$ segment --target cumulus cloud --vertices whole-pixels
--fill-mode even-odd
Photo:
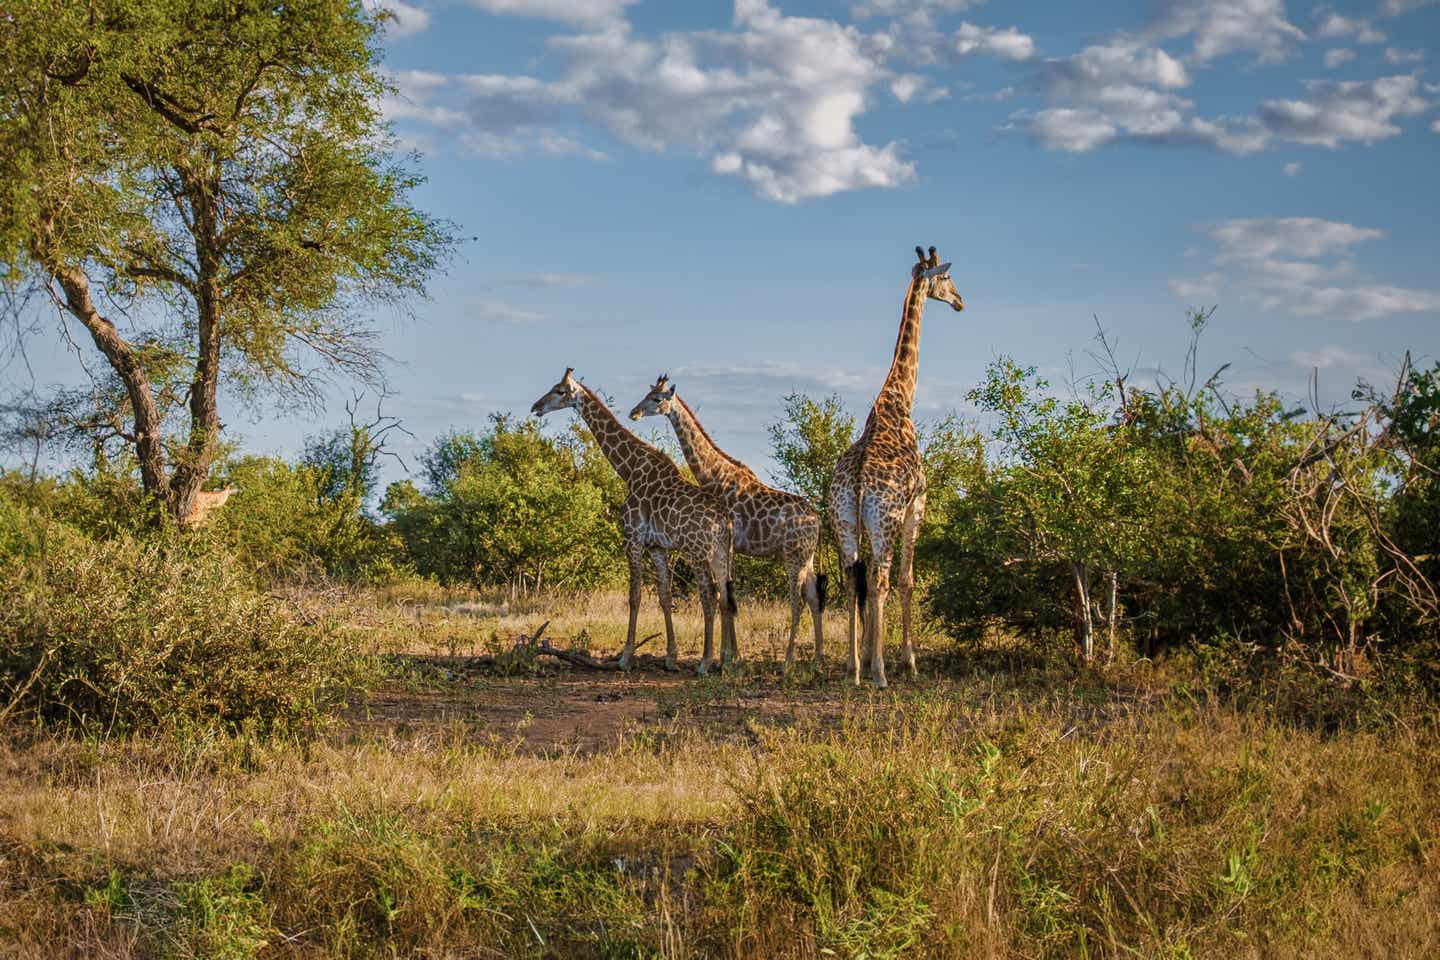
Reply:
[[[1215,263],[1225,269],[1194,280],[1172,280],[1171,287],[1178,297],[1192,297],[1213,291],[1222,283],[1257,299],[1264,308],[1300,316],[1335,316],[1356,321],[1373,320],[1396,314],[1440,312],[1440,291],[1407,288],[1368,281],[1345,283],[1354,270],[1350,262],[1332,260],[1358,243],[1383,237],[1383,231],[1317,218],[1260,218],[1228,220],[1205,227],[1205,233],[1216,245]]]
[[[1176,92],[1192,82],[1186,66],[1164,50],[1132,38],[1115,38],[1064,58],[1052,58],[1043,64],[1039,83],[1057,105],[1037,112],[1021,111],[1013,115],[1007,129],[1023,130],[1047,148],[1073,152],[1085,152],[1114,141],[1177,146],[1201,146],[1241,154],[1263,149],[1267,137],[1253,120],[1207,119],[1193,115],[1193,103]]]
[[[524,309],[502,301],[479,299],[472,299],[466,303],[466,313],[475,319],[509,325],[524,326],[540,323],[549,319],[548,315],[535,311]]]
[[[1325,66],[1330,69],[1334,69],[1356,58],[1356,52],[1348,48],[1335,48],[1325,52],[1323,59]]]
[[[617,20],[623,15],[624,9],[639,0],[466,0],[469,4],[487,13],[556,21],[573,24],[594,26]]]
[[[1340,251],[1363,241],[1383,237],[1383,231],[1312,217],[1231,219],[1212,226],[1206,232],[1219,248],[1219,262],[1280,257],[1314,258]]]
[[[1217,272],[1211,272],[1199,277],[1184,279],[1176,279],[1169,281],[1169,286],[1172,292],[1178,297],[1189,300],[1212,298],[1219,292],[1224,280],[1223,275]]]
[[[1337,367],[1357,367],[1371,362],[1371,358],[1366,355],[1347,350],[1337,346],[1324,346],[1317,349],[1291,352],[1288,358],[1293,365],[1307,368],[1326,369]]]
[[[1440,3],[1440,0],[1384,0],[1379,11],[1385,16],[1397,16],[1411,11]]]
[[[1384,59],[1392,65],[1398,65],[1423,61],[1426,55],[1424,50],[1408,50],[1392,47],[1386,47],[1383,53]]]
[[[1317,37],[1330,39],[1352,37],[1359,43],[1375,44],[1384,42],[1386,38],[1385,34],[1374,26],[1369,20],[1344,16],[1329,10],[1318,10],[1319,22],[1314,33]]]
[[[1161,37],[1192,37],[1191,59],[1202,64],[1230,53],[1251,53],[1259,62],[1273,62],[1285,59],[1296,43],[1305,39],[1304,32],[1286,19],[1283,0],[1166,0],[1153,29]]]
[[[399,0],[375,0],[366,4],[368,9],[384,11],[388,15],[385,28],[388,35],[395,37],[403,37],[418,34],[427,29],[430,23],[430,14],[426,10]]]
[[[1334,148],[1346,141],[1374,142],[1397,135],[1402,131],[1393,121],[1398,117],[1423,112],[1430,104],[1418,94],[1419,80],[1414,75],[1396,75],[1372,80],[1339,82],[1320,80],[1305,81],[1306,99],[1264,100],[1259,109],[1260,121],[1268,131],[1283,139],[1306,144]]]
[[[865,187],[893,187],[914,177],[914,165],[902,156],[900,143],[872,144],[860,140],[854,121],[868,109],[872,88],[890,80],[892,92],[902,100],[920,95],[920,81],[895,77],[864,49],[860,31],[831,20],[786,16],[763,0],[736,0],[734,29],[667,33],[655,38],[641,37],[623,20],[550,40],[550,48],[562,63],[555,79],[518,75],[482,75],[463,78],[469,130],[463,137],[471,149],[499,157],[533,149],[601,156],[570,132],[578,122],[596,125],[635,148],[659,151],[681,147],[701,155],[717,175],[742,177],[765,198],[788,203]]]
[[[861,19],[880,17],[894,17],[919,11],[930,12],[963,12],[983,4],[985,0],[861,0],[851,6],[851,13],[854,18]]]
[[[963,57],[976,53],[986,53],[1011,61],[1027,61],[1035,55],[1035,44],[1032,38],[1012,26],[1004,29],[978,26],[964,21],[955,33],[953,48],[956,54]]]

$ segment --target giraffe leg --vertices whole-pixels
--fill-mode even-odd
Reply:
[[[705,676],[714,659],[714,619],[716,603],[715,588],[710,572],[702,567],[695,571],[703,618],[703,653],[696,675]]]
[[[714,590],[719,603],[721,627],[721,649],[720,660],[722,667],[734,664],[738,665],[740,659],[735,625],[736,605],[732,575],[733,556],[728,537],[717,543],[710,559],[711,574]]]
[[[884,607],[889,590],[891,553],[887,543],[884,550],[873,549],[874,565],[867,623],[867,639],[869,643],[871,680],[877,688],[884,689],[887,685],[884,662],[885,618]]]
[[[902,632],[903,636],[901,657],[912,678],[919,676],[912,639],[912,604],[914,585],[913,563],[915,546],[926,505],[926,495],[922,492],[911,503],[906,513],[902,535],[898,584],[902,609]]]
[[[799,626],[802,604],[802,597],[809,568],[791,560],[787,565],[790,591],[791,615],[786,656],[784,666],[784,674],[788,676],[793,667],[795,659],[795,647]]]
[[[658,598],[664,616],[667,644],[667,650],[665,662],[667,670],[674,671],[678,669],[677,664],[678,647],[672,619],[672,605],[671,572],[668,565],[668,554],[665,550],[656,549],[651,551],[651,557],[656,573]]]
[[[823,674],[825,666],[823,647],[823,617],[824,603],[822,581],[814,569],[813,555],[806,565],[805,586],[805,599],[811,613],[814,636],[814,661],[816,670]]]
[[[849,674],[854,684],[858,686],[861,681],[860,650],[860,638],[857,621],[863,610],[862,598],[866,591],[863,568],[859,561],[859,534],[855,523],[853,505],[847,514],[843,505],[831,511],[832,524],[836,533],[842,570],[847,586],[845,593],[848,617],[849,635]]]
[[[628,670],[636,639],[638,615],[641,602],[644,572],[644,549],[638,544],[626,543],[626,551],[629,568],[629,618],[626,640],[618,663],[620,670]]]

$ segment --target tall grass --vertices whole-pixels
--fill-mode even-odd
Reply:
[[[1382,730],[1312,728],[1272,710],[1197,699],[1173,678],[1149,672],[1077,676],[1041,664],[1002,672],[977,666],[877,695],[836,686],[825,697],[840,715],[751,727],[743,738],[704,725],[705,697],[791,699],[800,711],[816,692],[745,677],[696,686],[692,698],[596,753],[531,753],[465,726],[395,727],[295,744],[174,735],[151,742],[48,740],[0,752],[0,941],[21,956],[81,955],[547,957],[1426,957],[1440,952],[1440,768],[1434,716],[1406,715]]]

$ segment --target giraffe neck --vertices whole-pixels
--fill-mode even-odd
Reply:
[[[602,452],[624,482],[628,485],[644,464],[658,457],[668,463],[668,458],[641,440],[623,426],[602,399],[588,387],[581,384],[580,414],[596,440]]]
[[[875,405],[877,411],[900,413],[907,417],[911,414],[918,371],[918,361],[922,314],[928,294],[929,282],[923,278],[914,278],[908,288],[903,305],[902,316],[891,366]]]
[[[678,395],[670,406],[669,417],[687,463],[701,486],[737,487],[755,476],[749,469],[720,450],[702,427],[686,403]]]

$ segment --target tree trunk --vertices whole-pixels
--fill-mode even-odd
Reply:
[[[1107,593],[1105,615],[1108,630],[1107,663],[1113,663],[1116,654],[1117,634],[1118,571],[1111,569],[1106,574]]]
[[[88,279],[78,268],[58,268],[52,273],[65,295],[65,307],[86,329],[124,386],[131,405],[134,424],[134,435],[126,438],[134,444],[144,490],[159,501],[170,505],[171,491],[165,461],[161,414],[155,400],[153,388],[132,344],[121,337],[113,323],[100,315],[93,304]]]
[[[1078,562],[1072,562],[1071,567],[1075,591],[1074,606],[1074,626],[1076,647],[1083,661],[1087,665],[1093,663],[1094,654],[1093,645],[1093,621],[1091,607],[1088,565]]]
[[[221,296],[218,279],[221,267],[217,241],[219,226],[215,207],[218,185],[185,175],[185,193],[194,221],[191,231],[196,243],[198,274],[194,291],[197,310],[197,356],[194,374],[189,391],[190,429],[184,457],[174,468],[168,505],[173,516],[181,521],[190,515],[196,494],[206,479],[218,449],[219,423],[217,396],[220,367],[221,320]]]

